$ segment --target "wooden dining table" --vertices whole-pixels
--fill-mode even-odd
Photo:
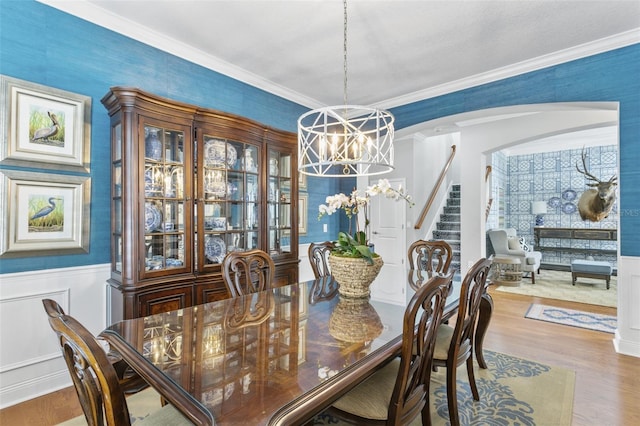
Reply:
[[[399,354],[402,341],[402,329],[405,306],[367,299],[352,299],[339,296],[338,284],[329,277],[280,287],[247,296],[224,300],[145,317],[121,321],[108,327],[101,334],[126,362],[168,401],[195,424],[210,425],[298,425],[306,422]],[[456,281],[447,302],[444,315],[449,318],[457,311],[460,283]],[[422,277],[411,278],[411,273],[406,288],[410,292],[424,281]]]

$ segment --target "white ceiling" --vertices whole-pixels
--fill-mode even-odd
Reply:
[[[388,108],[615,48],[640,42],[640,1],[540,0],[528,1],[450,0],[446,1],[348,0],[348,103]],[[343,6],[341,0],[258,1],[134,0],[39,0],[47,4],[309,107],[343,104]]]

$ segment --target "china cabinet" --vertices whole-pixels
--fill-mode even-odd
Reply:
[[[298,275],[298,252],[297,199],[291,194],[297,194],[296,134],[271,128],[245,118],[166,99],[134,88],[114,87],[101,99],[111,119],[111,275],[109,279],[112,321],[164,312],[228,297],[221,273],[221,263],[226,253],[237,250],[262,249],[271,255],[276,265],[276,286],[296,282]]]

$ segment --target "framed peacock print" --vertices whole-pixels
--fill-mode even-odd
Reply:
[[[89,251],[90,190],[91,180],[89,176],[66,175],[51,173],[43,173],[6,169],[0,171],[0,230],[2,234],[0,240],[0,257],[19,257],[84,253]]]
[[[0,107],[0,129],[3,140],[2,149],[0,153],[0,164],[33,167],[35,161],[40,168],[84,172],[90,172],[91,97],[86,96],[6,76],[0,74],[0,91],[3,101]]]

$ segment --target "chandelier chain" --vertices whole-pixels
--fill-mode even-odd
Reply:
[[[344,17],[343,46],[343,50],[344,72],[343,103],[345,106],[348,105],[347,92],[347,0],[344,0],[343,4],[344,6]]]

